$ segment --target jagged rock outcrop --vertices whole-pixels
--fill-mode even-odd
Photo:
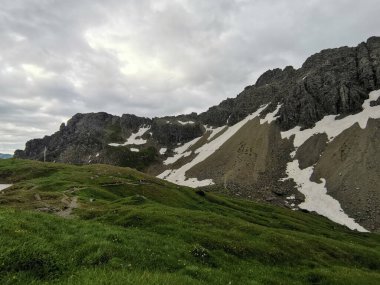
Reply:
[[[200,123],[186,124],[185,125],[172,123],[168,123],[164,120],[154,120],[152,124],[151,131],[152,131],[153,139],[157,141],[160,145],[169,146],[174,146],[180,143],[186,142],[191,140],[202,135],[204,131],[202,126]]]
[[[296,126],[309,127],[326,115],[335,114],[348,114],[360,111],[362,102],[368,98],[368,92],[380,88],[380,37],[371,37],[366,43],[362,43],[356,48],[345,47],[324,50],[308,58],[300,69],[296,70],[290,66],[282,70],[278,69],[270,70],[261,75],[255,85],[249,86],[234,99],[227,99],[217,106],[210,108],[207,112],[200,114],[199,119],[205,124],[216,126],[223,126],[229,117],[228,124],[232,125],[256,110],[260,105],[269,103],[273,105],[282,104],[278,121],[282,129],[286,130]]]
[[[14,153],[16,158],[26,158],[31,159],[80,164],[93,163],[103,163],[134,167],[138,165],[140,170],[152,163],[156,162],[157,150],[162,146],[169,148],[188,141],[203,134],[204,130],[203,126],[194,121],[190,124],[181,124],[179,118],[185,121],[190,118],[194,120],[194,114],[186,115],[182,115],[177,117],[155,118],[154,119],[144,118],[129,114],[125,114],[120,117],[101,112],[99,113],[77,114],[70,119],[66,124],[61,124],[59,131],[50,136],[46,136],[41,139],[34,139],[27,142],[24,150],[18,150]],[[123,144],[132,134],[137,132],[143,126],[149,127],[149,130],[141,136],[148,141],[137,154],[130,149],[123,149],[110,146],[109,143],[118,143]]]

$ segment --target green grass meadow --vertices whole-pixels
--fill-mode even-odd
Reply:
[[[133,169],[102,165],[79,166],[12,159],[0,160],[0,183],[14,184],[0,193],[0,284],[198,284],[352,284],[375,285],[380,284],[380,235],[354,232],[313,213],[305,213],[228,197],[220,194],[181,187],[141,173]],[[67,218],[57,215],[69,207],[67,202],[77,198],[77,205]]]

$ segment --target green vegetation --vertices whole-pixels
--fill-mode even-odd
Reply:
[[[131,169],[104,165],[77,166],[11,159],[0,161],[0,182],[15,184],[0,193],[0,284],[332,284],[380,284],[380,235],[353,232],[320,216],[285,209],[177,186]],[[73,207],[72,213],[65,218],[56,215]],[[75,199],[79,203],[74,206],[68,202]]]

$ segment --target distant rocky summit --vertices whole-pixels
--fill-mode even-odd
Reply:
[[[178,184],[194,187],[206,187],[210,190],[224,191],[228,194],[285,206],[295,210],[300,209],[316,212],[353,229],[374,231],[380,229],[380,189],[379,166],[380,118],[380,81],[380,37],[372,37],[355,47],[344,47],[324,50],[308,58],[299,70],[290,66],[265,72],[254,85],[248,86],[235,98],[229,98],[205,112],[157,118],[144,118],[126,114],[120,117],[104,113],[76,114],[53,135],[28,141],[24,150],[17,150],[14,157],[50,161],[80,164],[102,163],[133,167]]]

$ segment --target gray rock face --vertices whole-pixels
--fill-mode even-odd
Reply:
[[[371,37],[366,43],[362,43],[356,48],[345,47],[324,50],[308,58],[300,69],[296,70],[289,66],[282,70],[278,69],[270,70],[261,75],[255,85],[246,87],[236,98],[223,101],[220,105],[212,107],[206,112],[199,115],[201,123],[219,126],[226,124],[228,118],[228,124],[233,124],[255,111],[260,105],[271,103],[273,109],[273,105],[282,104],[279,114],[278,122],[284,131],[298,125],[305,128],[312,126],[326,115],[335,114],[348,114],[360,111],[363,101],[368,98],[369,92],[380,88],[380,37]]]
[[[372,107],[380,105],[380,96],[376,101],[371,101],[370,103],[371,108]]]
[[[34,139],[27,142],[24,150],[17,150],[14,157],[41,160],[71,163],[79,164],[94,163],[102,163],[113,164],[123,166],[137,167],[142,170],[150,164],[156,161],[157,151],[160,147],[173,147],[180,143],[184,143],[202,135],[204,131],[203,127],[197,122],[195,122],[196,114],[184,115],[177,117],[168,117],[165,119],[157,118],[153,119],[138,117],[134,115],[125,114],[120,117],[101,112],[99,113],[77,114],[70,119],[66,124],[61,125],[59,131],[50,136],[46,136],[41,139]],[[150,130],[141,137],[149,142],[141,148],[141,152],[131,152],[129,148],[113,147],[108,146],[111,143],[123,143],[130,137],[132,133],[136,133],[142,126],[150,126]],[[182,125],[178,121],[179,117],[184,121],[192,119],[195,123]],[[44,157],[45,148],[46,146],[46,157]],[[171,123],[166,123],[168,118]]]
[[[202,126],[198,123],[182,125],[183,124],[167,123],[163,120],[154,120],[151,129],[153,135],[153,139],[161,145],[166,146],[173,146],[179,143],[186,142],[191,140],[197,137],[199,137],[203,134],[203,130]]]
[[[279,110],[277,122],[282,130],[286,130],[298,125],[304,128],[310,127],[326,115],[333,114],[348,114],[360,111],[363,101],[368,98],[368,93],[373,90],[380,89],[380,37],[373,37],[355,47],[345,47],[324,50],[308,58],[299,70],[289,66],[283,69],[269,70],[259,77],[255,85],[248,86],[234,99],[227,99],[203,113],[150,119],[124,113],[121,117],[103,113],[77,114],[70,119],[66,125],[62,124],[59,131],[52,135],[27,142],[24,151],[18,149],[15,153],[15,157],[43,160],[44,149],[47,148],[46,159],[50,161],[77,163],[101,162],[115,164],[110,158],[119,156],[116,151],[114,156],[108,146],[109,143],[122,143],[142,126],[151,126],[151,130],[142,136],[149,141],[143,148],[153,147],[157,150],[161,147],[173,148],[179,143],[184,143],[202,135],[204,131],[203,125],[218,126],[233,125],[255,111],[263,104],[270,104],[266,112],[273,111],[279,103],[283,106]],[[194,122],[190,124],[181,124],[177,120]],[[96,158],[92,157],[95,153],[101,153]],[[378,101],[370,104],[379,104]],[[107,158],[101,154],[107,154]]]
[[[144,125],[148,126],[152,124],[152,120],[147,118],[142,118],[134,115],[128,114],[123,114],[120,119],[120,124],[121,132],[124,138],[128,137],[134,132],[138,131],[139,127]]]
[[[122,136],[120,124],[120,118],[106,113],[91,113],[89,114],[77,114],[70,119],[66,126],[62,124],[59,131],[50,136],[46,136],[41,139],[35,139],[27,142],[24,151],[15,151],[15,157],[43,160],[45,147],[47,148],[46,157],[46,161],[55,161],[75,163],[83,163],[88,162],[87,157],[95,151],[100,151],[102,147],[107,141],[112,139],[117,140],[122,140]]]

